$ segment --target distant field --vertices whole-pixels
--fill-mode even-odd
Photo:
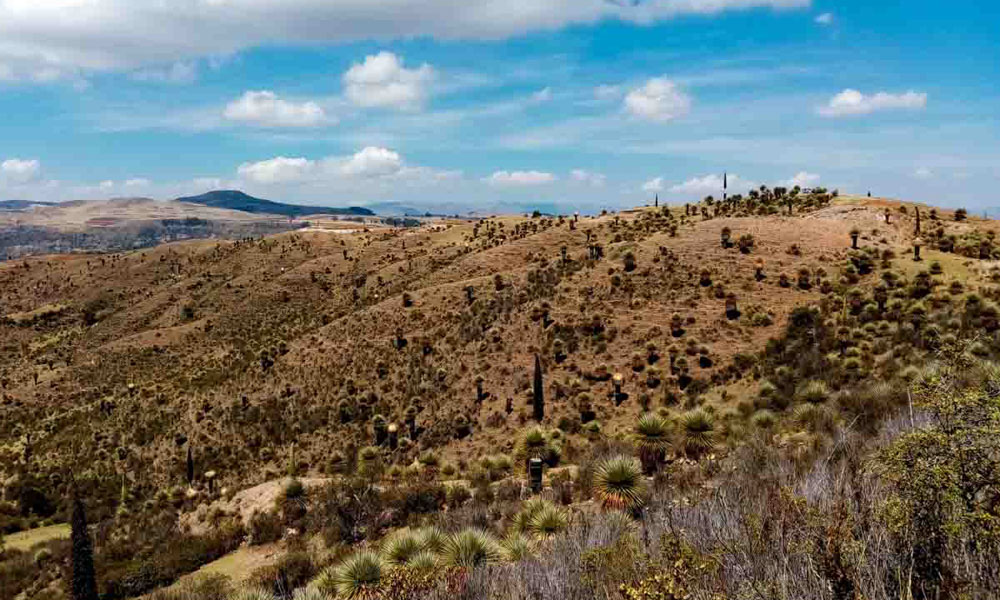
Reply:
[[[8,535],[4,537],[4,544],[5,548],[15,550],[28,550],[37,544],[57,539],[69,538],[71,530],[69,524],[58,524],[50,526],[37,528]]]

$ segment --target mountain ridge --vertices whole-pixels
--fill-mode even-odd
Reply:
[[[261,213],[282,215],[292,217],[314,214],[346,215],[353,216],[375,216],[374,212],[366,208],[354,206],[341,208],[317,206],[309,206],[283,203],[254,197],[238,190],[214,190],[200,195],[176,198],[175,201],[202,205],[217,208],[223,208],[257,214]]]

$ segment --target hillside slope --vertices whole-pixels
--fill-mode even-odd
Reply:
[[[863,229],[862,242],[876,252],[907,253],[913,218],[900,216],[886,225],[881,208],[854,203],[785,216],[696,218],[647,209],[580,220],[507,217],[485,221],[441,221],[413,230],[379,230],[344,235],[321,231],[283,234],[257,241],[183,243],[105,257],[50,257],[0,265],[2,320],[0,435],[7,445],[1,464],[11,469],[29,434],[32,454],[42,473],[73,468],[91,474],[112,498],[120,484],[99,474],[111,467],[147,493],[181,481],[186,445],[193,447],[198,471],[216,470],[224,485],[240,488],[277,476],[293,458],[307,473],[327,473],[336,454],[372,443],[374,414],[401,425],[411,421],[420,434],[409,454],[433,448],[455,458],[513,449],[513,433],[529,421],[532,362],[540,354],[547,385],[546,424],[579,423],[584,395],[607,434],[626,427],[647,407],[682,410],[698,404],[730,408],[741,384],[732,366],[737,355],[758,352],[781,331],[790,309],[822,298],[821,281],[835,278],[849,255],[851,229]],[[611,374],[620,372],[629,400],[618,407],[609,399]],[[749,234],[755,243],[748,253],[739,252],[734,241]],[[948,268],[965,269],[956,255],[941,255]],[[599,261],[587,258],[594,242],[603,248]],[[731,230],[732,248],[718,243],[725,228]],[[739,318],[726,317],[730,300],[738,307]],[[802,274],[814,284],[800,289]]]

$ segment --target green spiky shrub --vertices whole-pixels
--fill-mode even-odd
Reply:
[[[475,568],[500,562],[503,556],[502,549],[498,541],[490,534],[484,531],[476,529],[466,529],[449,537],[441,553],[441,562],[446,566],[452,567]]]
[[[380,583],[386,571],[386,565],[379,554],[369,551],[360,551],[351,555],[340,563],[322,572],[315,582],[315,586],[322,592],[335,597],[351,599],[357,598],[376,586]]]
[[[796,392],[797,398],[801,401],[816,404],[825,402],[829,397],[829,390],[825,383],[817,380],[813,380],[800,385]]]
[[[671,442],[671,425],[667,419],[655,413],[645,413],[637,421],[633,429],[632,436],[639,452],[639,457],[642,463],[644,473],[650,475],[658,469]]]
[[[510,532],[501,542],[501,547],[503,559],[508,562],[518,562],[534,556],[537,551],[535,542],[529,537],[523,534],[516,532]]]
[[[695,409],[683,415],[680,422],[679,441],[681,451],[688,457],[696,458],[711,450],[714,446],[716,433],[714,419],[710,414],[701,409]]]
[[[408,563],[411,557],[423,550],[421,540],[415,533],[404,530],[389,536],[383,541],[380,552],[383,559],[387,564],[394,566],[400,566]]]
[[[518,533],[528,533],[530,530],[530,524],[535,515],[552,504],[547,500],[537,496],[524,501],[518,513],[514,515],[512,523],[512,531]]]
[[[274,596],[272,591],[259,588],[247,588],[237,590],[234,594],[230,596],[229,600],[273,600]]]
[[[434,553],[424,550],[410,556],[406,563],[406,566],[413,569],[422,570],[430,570],[435,568],[438,563],[438,556]]]
[[[604,509],[632,512],[639,508],[643,503],[644,483],[641,467],[637,459],[627,456],[619,455],[603,459],[598,463],[594,471],[593,484],[594,493]]]
[[[446,544],[447,536],[441,531],[435,527],[430,526],[419,529],[414,532],[420,543],[421,550],[429,552],[433,554],[440,554]]]
[[[567,528],[569,522],[569,518],[566,511],[551,503],[547,503],[538,510],[534,512],[527,525],[528,530],[536,537],[540,539],[545,539],[563,531]]]

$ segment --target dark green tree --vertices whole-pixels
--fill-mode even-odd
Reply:
[[[96,578],[93,560],[93,551],[91,539],[88,531],[84,505],[74,490],[72,502],[71,535],[72,557],[71,596],[73,600],[98,600]]]
[[[542,370],[539,356],[536,353],[535,358],[534,374],[533,391],[533,418],[540,423],[544,418],[544,406],[543,379]]]

